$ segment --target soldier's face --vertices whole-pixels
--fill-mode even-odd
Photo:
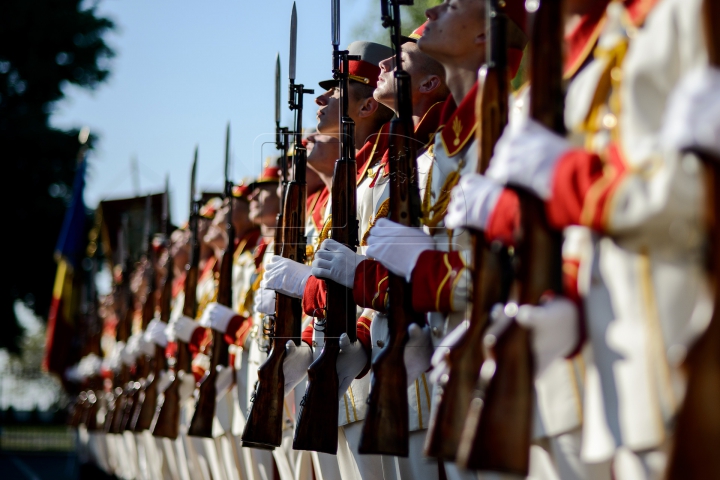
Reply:
[[[335,162],[339,156],[339,140],[333,136],[317,134],[312,135],[314,145],[313,149],[307,158],[308,167],[314,171],[331,175],[334,169]]]
[[[257,225],[273,226],[276,221],[276,217],[279,211],[279,198],[277,194],[277,185],[273,183],[258,186],[253,192],[250,197],[249,214],[250,220]]]
[[[318,106],[317,117],[318,122],[317,129],[319,133],[330,135],[338,135],[340,130],[340,123],[339,119],[340,109],[340,105],[339,88],[334,87],[318,96],[315,101]]]
[[[212,221],[204,238],[203,241],[214,248],[221,249],[225,248],[227,241],[227,234],[225,226],[226,219],[229,209],[226,203],[217,213],[215,217]]]
[[[423,35],[419,40],[417,44],[420,50],[444,64],[471,56],[482,55],[484,61],[485,22],[484,5],[481,0],[446,0],[441,4],[429,9],[425,12],[428,19]]]
[[[401,50],[402,68],[410,75],[412,92],[413,98],[430,74],[423,67],[423,59],[428,60],[427,55],[420,51],[415,43],[409,42],[402,45]],[[391,57],[384,60],[379,64],[381,72],[378,78],[378,83],[373,95],[378,102],[394,110],[396,101],[396,87],[394,77],[394,72],[396,71],[395,58]]]

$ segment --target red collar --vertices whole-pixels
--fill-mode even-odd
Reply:
[[[313,194],[313,198],[316,198],[313,207],[308,207],[308,211],[310,212],[313,223],[318,233],[321,231],[324,220],[324,215],[327,204],[330,197],[330,190],[325,186],[315,194]],[[308,200],[310,200],[309,196]]]
[[[236,249],[234,253],[235,257],[236,257],[249,250],[256,244],[260,235],[260,230],[257,228],[253,228],[240,237],[236,238]]]
[[[253,256],[254,256],[254,263],[257,269],[259,269],[263,259],[265,253],[271,241],[265,238],[266,237],[261,237],[257,246],[255,249]]]
[[[478,87],[478,82],[476,81],[472,88],[462,100],[459,106],[455,107],[454,99],[450,95],[446,101],[440,116],[440,124],[444,126],[440,131],[440,136],[444,147],[450,158],[460,152],[470,139],[473,138],[475,130],[477,124],[475,116],[475,106]]]
[[[565,79],[573,77],[586,62],[594,48],[605,24],[607,7],[611,0],[600,0],[595,3],[590,11],[583,16],[577,26],[564,37],[567,49],[567,53],[564,64],[564,75]],[[624,0],[623,3],[631,21],[636,27],[643,24],[648,14],[659,0]]]
[[[184,270],[173,282],[172,289],[172,297],[175,298],[184,290],[184,286],[186,274]]]

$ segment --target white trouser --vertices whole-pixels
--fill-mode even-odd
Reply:
[[[423,455],[424,445],[427,429],[410,432],[409,437],[409,453],[408,457],[404,457],[382,456],[384,480],[438,480],[439,476],[439,469],[437,459],[428,458]]]
[[[617,480],[659,480],[664,478],[665,471],[667,463],[667,452],[663,449],[655,449],[642,452],[635,452],[622,446],[616,452],[613,470]]]
[[[359,455],[358,450],[364,421],[359,421],[339,427],[337,458],[342,480],[383,480],[382,456],[378,455]]]

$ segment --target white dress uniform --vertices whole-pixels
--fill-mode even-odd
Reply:
[[[588,463],[608,460],[620,449],[615,463],[617,478],[630,478],[635,472],[654,479],[662,469],[669,424],[684,394],[684,379],[678,364],[687,345],[708,323],[713,309],[703,266],[703,185],[699,160],[692,155],[661,150],[658,136],[668,95],[684,73],[708,61],[700,23],[700,0],[662,0],[653,7],[642,28],[620,1],[609,4],[594,59],[575,76],[569,88],[565,122],[572,131],[584,136],[585,143],[592,151],[603,152],[611,141],[619,145],[625,172],[607,172],[606,178],[618,184],[603,208],[601,234],[594,234],[591,274],[586,305],[590,343],[586,385],[583,457]]]

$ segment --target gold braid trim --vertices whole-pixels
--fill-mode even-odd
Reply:
[[[371,229],[375,224],[378,219],[388,217],[389,213],[389,198],[382,202],[376,214],[370,222],[368,228],[364,233],[360,245],[363,246],[367,246],[367,239],[369,235]]]
[[[260,284],[262,280],[263,276],[264,270],[259,272],[257,276],[251,286],[247,292],[243,303],[243,307],[245,311],[252,315],[254,303],[254,295],[256,291],[260,288]]]
[[[306,248],[306,263],[309,264],[313,261],[315,252],[319,249],[325,239],[329,238],[331,233],[332,223],[332,215],[328,215],[328,216],[324,223],[319,235],[318,235],[316,244],[314,249],[310,248]]]
[[[460,179],[460,170],[464,167],[464,162],[460,161],[458,169],[447,176],[440,190],[440,194],[436,202],[431,205],[432,168],[429,173],[422,205],[423,223],[432,230],[436,228],[446,215],[448,206],[451,196],[451,191],[458,183]]]

